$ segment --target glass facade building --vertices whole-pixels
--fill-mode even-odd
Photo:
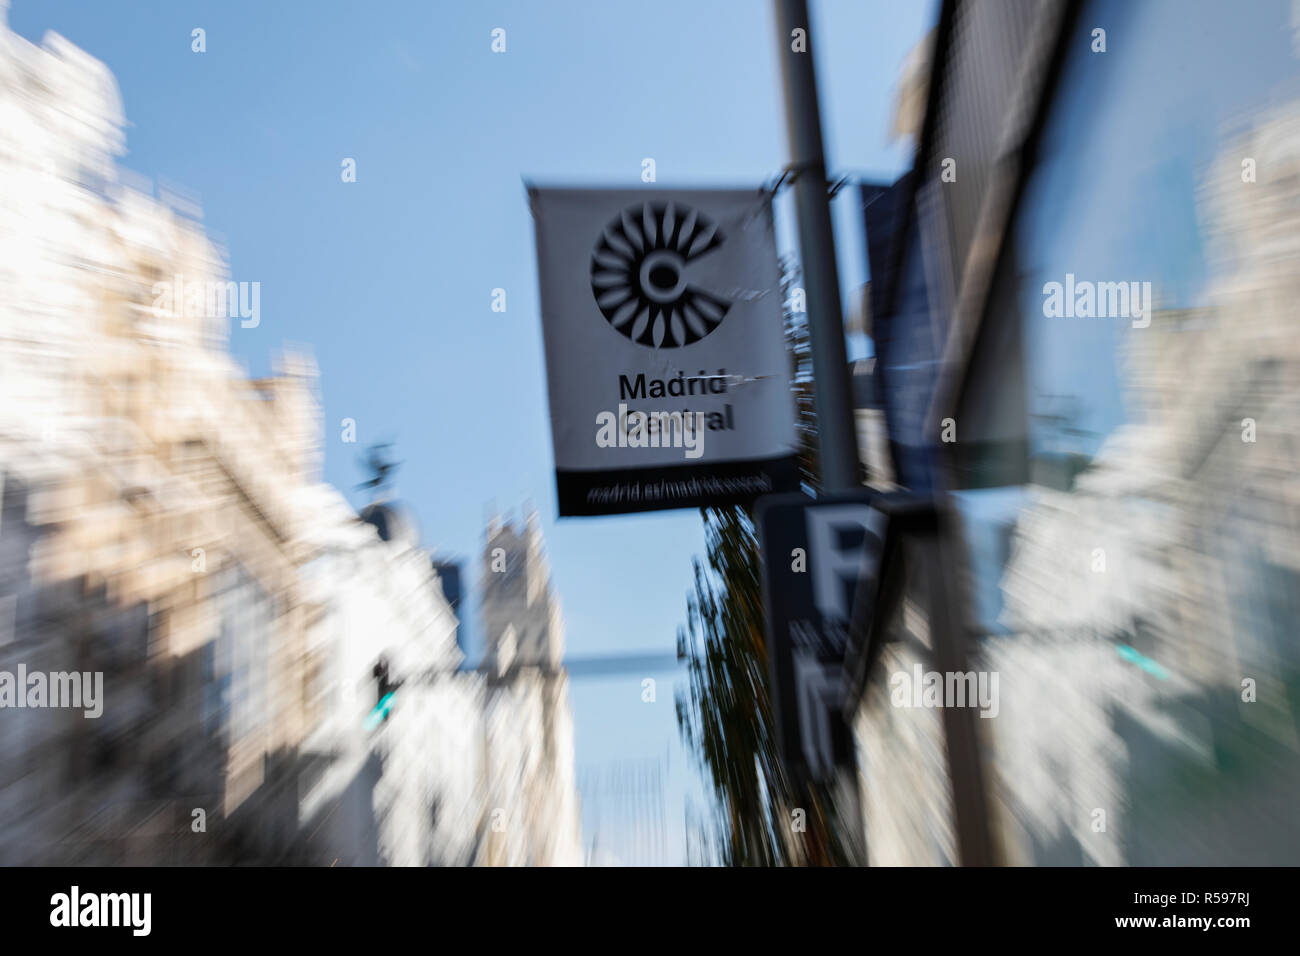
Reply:
[[[886,737],[938,777],[984,821],[991,858],[1007,863],[1129,865],[1294,863],[1300,853],[1300,822],[1293,810],[1300,783],[1300,485],[1300,344],[1293,307],[1300,292],[1300,27],[1285,0],[1263,0],[1248,11],[1202,0],[1097,3],[1022,5],[1015,53],[999,64],[989,46],[1014,4],[945,3],[911,200],[904,220],[879,366],[885,391],[913,393],[886,408],[892,434],[935,456],[933,471],[899,464],[900,484],[937,493],[945,521],[940,546],[961,599],[955,634],[973,671],[998,675],[998,715],[974,719],[973,764],[937,723],[910,745],[894,725],[910,717],[880,703],[892,677],[912,666],[928,605],[903,590],[898,607],[880,611],[882,637],[858,704],[859,749]],[[933,801],[927,816],[870,780],[863,772],[868,832],[890,819],[915,838],[910,846],[876,843],[873,862],[973,862],[945,840],[954,802]],[[932,377],[913,359],[931,348],[937,354]],[[956,181],[940,178],[945,158],[956,159]]]

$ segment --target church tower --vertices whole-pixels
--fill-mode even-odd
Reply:
[[[500,829],[487,829],[478,860],[488,865],[580,865],[582,861],[580,814],[574,763],[574,727],[566,673],[563,667],[564,638],[561,605],[552,587],[538,519],[533,512],[520,524],[493,518],[488,525],[483,559],[481,623],[485,652],[479,669],[486,679],[485,760],[490,781],[488,806],[503,816]]]
[[[558,671],[564,652],[563,622],[560,603],[551,586],[549,565],[543,551],[540,526],[537,517],[533,512],[520,527],[494,517],[489,524],[483,559],[482,596],[482,624],[485,650],[482,668],[501,676],[519,668],[535,668],[545,672]]]

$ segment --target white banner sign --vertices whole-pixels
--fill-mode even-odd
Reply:
[[[797,488],[797,449],[789,356],[784,342],[782,298],[769,193],[756,190],[566,189],[532,187],[530,194],[536,229],[541,306],[560,515],[589,515],[748,502],[761,495]]]

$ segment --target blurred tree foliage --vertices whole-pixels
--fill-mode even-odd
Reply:
[[[677,652],[688,668],[689,686],[676,700],[677,721],[686,747],[700,763],[717,799],[714,813],[701,826],[713,825],[714,831],[699,838],[710,847],[714,862],[726,865],[833,865],[847,862],[847,851],[831,827],[830,796],[824,788],[791,778],[779,757],[771,697],[771,682],[763,607],[759,545],[750,508],[702,508],[707,555],[694,558],[694,590],[688,595],[686,624],[678,629]],[[819,486],[807,315],[790,311],[791,293],[800,281],[790,261],[783,262],[784,327],[792,364],[801,452],[801,480],[808,490]],[[794,825],[796,808],[804,811],[802,833]]]

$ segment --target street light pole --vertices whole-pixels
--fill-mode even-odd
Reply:
[[[850,491],[860,486],[860,471],[843,326],[843,316],[834,246],[814,62],[809,44],[811,32],[806,0],[775,0],[778,52],[783,80],[786,118],[802,268],[812,353],[814,397],[823,492]]]
[[[778,52],[783,81],[792,186],[794,193],[813,367],[813,385],[823,493],[849,492],[860,487],[860,467],[843,325],[843,315],[832,226],[814,61],[810,46],[811,29],[806,0],[775,0]],[[861,801],[854,762],[836,767],[832,788],[841,796],[830,796],[834,804],[843,800],[839,818],[848,831],[850,856],[865,859]],[[813,781],[800,772],[792,774],[796,795],[808,808],[815,802]],[[826,863],[830,842],[820,822],[817,831],[821,836],[810,849],[817,863]],[[834,709],[830,719],[844,722],[844,715]]]

